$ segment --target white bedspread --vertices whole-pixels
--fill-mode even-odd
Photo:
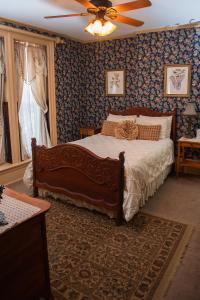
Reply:
[[[80,145],[90,150],[99,156],[102,157],[118,158],[120,152],[125,150],[125,186],[123,208],[125,220],[128,221],[137,213],[140,207],[143,206],[150,196],[152,196],[157,189],[163,182],[167,174],[166,170],[168,170],[170,165],[174,162],[173,142],[169,139],[164,139],[157,141],[135,140],[130,141],[126,140],[120,140],[113,137],[98,134],[84,139],[72,142],[71,143]]]

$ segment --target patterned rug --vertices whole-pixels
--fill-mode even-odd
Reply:
[[[149,215],[140,213],[130,222],[117,227],[114,222],[107,217],[98,213],[92,212],[82,208],[78,208],[71,205],[53,200],[48,200],[53,204],[47,216],[47,229],[51,282],[52,290],[55,300],[114,300],[161,299],[164,292],[173,276],[191,236],[192,229],[188,226],[183,224]]]

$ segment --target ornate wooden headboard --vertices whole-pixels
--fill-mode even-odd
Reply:
[[[122,111],[109,111],[109,113],[116,115],[135,115],[139,116],[140,115],[156,117],[167,116],[172,116],[172,123],[171,134],[171,138],[176,144],[176,107],[173,111],[167,112],[160,112],[154,111],[148,108],[144,107],[131,107],[126,110]]]

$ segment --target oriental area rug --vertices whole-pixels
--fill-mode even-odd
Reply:
[[[49,257],[51,283],[52,293],[55,300],[115,300],[162,299],[177,269],[186,247],[191,237],[192,232],[192,228],[187,225],[146,214],[140,213],[130,222],[117,227],[114,221],[99,213],[92,212],[86,209],[80,208],[58,201],[48,199],[51,203],[51,208],[47,216],[47,230]]]

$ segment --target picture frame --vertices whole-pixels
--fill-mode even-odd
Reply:
[[[164,65],[164,96],[169,97],[188,97],[190,96],[191,78],[191,64],[166,64],[168,65]]]
[[[124,96],[125,94],[125,70],[106,70],[106,96]]]

